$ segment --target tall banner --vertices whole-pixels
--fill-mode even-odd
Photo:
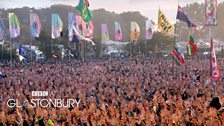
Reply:
[[[159,10],[158,15],[158,29],[162,32],[167,33],[171,33],[174,29],[174,27],[168,20],[161,10]]]
[[[62,36],[63,24],[63,23],[58,14],[52,14],[52,31],[51,35],[52,39],[58,38],[58,37]]]
[[[77,34],[76,31],[77,31],[76,28],[77,30],[76,19],[74,13],[70,12],[68,14],[68,33],[69,41],[72,42],[79,42],[79,37],[78,39]]]
[[[213,26],[217,25],[217,0],[205,0],[205,25],[208,26]]]
[[[220,69],[219,69],[216,56],[215,51],[213,39],[212,37],[211,42],[210,57],[210,70],[211,80],[217,81],[219,79],[220,75]]]
[[[1,43],[4,39],[4,37],[5,27],[3,22],[0,18],[0,41]]]
[[[33,37],[37,37],[38,38],[40,34],[41,30],[41,25],[39,17],[36,13],[30,13],[30,28],[31,36]]]
[[[17,16],[13,13],[9,13],[8,15],[9,21],[9,26],[10,38],[15,38],[19,36],[20,34],[20,23]]]
[[[102,42],[103,43],[109,41],[109,35],[108,31],[107,26],[106,24],[102,24],[101,26],[101,30],[102,38],[101,36]]]
[[[151,40],[153,36],[153,26],[152,21],[148,20],[148,17],[146,20],[146,38],[147,40]]]
[[[116,41],[120,41],[122,38],[122,33],[120,23],[115,21],[115,39]]]
[[[137,40],[140,34],[140,29],[139,25],[135,22],[131,22],[131,29],[130,40],[135,41]]]

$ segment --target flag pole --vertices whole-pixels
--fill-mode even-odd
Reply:
[[[147,57],[148,48],[147,47],[147,39],[145,39],[145,44],[144,42],[145,46],[145,57]]]
[[[4,47],[3,46],[4,46],[4,42],[3,41],[2,47],[2,62],[3,60],[3,51]]]
[[[10,39],[10,48],[9,46],[10,55],[11,67],[12,65],[12,56],[11,43],[11,36]]]
[[[30,38],[30,52],[31,54],[30,53],[31,59],[31,67],[32,65],[32,35]]]
[[[68,48],[69,50],[68,49],[69,53],[69,63],[70,61],[70,55],[71,53],[70,48],[71,50],[70,44],[70,40],[68,46],[70,47]]]
[[[53,53],[52,42],[52,38],[50,43],[51,49],[51,57],[53,57]]]
[[[173,50],[175,48],[176,42],[176,37],[175,32],[176,34],[177,21],[177,17],[175,20],[176,24],[175,22],[174,35]],[[175,66],[175,61],[174,60],[175,60],[173,56],[173,78],[175,77],[175,69],[174,64]],[[179,5],[180,0],[178,0],[178,7]],[[178,10],[177,9],[177,11],[178,11]]]

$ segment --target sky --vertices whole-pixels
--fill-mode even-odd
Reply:
[[[151,19],[156,21],[157,19],[158,8],[160,8],[165,14],[170,21],[173,22],[175,21],[177,9],[178,1],[180,6],[184,6],[188,4],[196,2],[201,3],[205,1],[203,0],[89,0],[90,5],[90,9],[96,9],[103,8],[109,11],[113,11],[117,13],[120,13],[130,11],[138,11],[143,15]],[[48,7],[55,4],[62,4],[75,6],[78,4],[79,0],[0,0],[0,8],[6,8],[4,9],[11,8],[18,8],[25,6],[39,8],[43,8]],[[219,2],[223,2],[224,0],[218,0]]]

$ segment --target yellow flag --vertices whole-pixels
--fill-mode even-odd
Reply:
[[[131,30],[130,39],[136,41],[138,38],[140,34],[140,29],[139,25],[135,22],[131,22]]]
[[[158,17],[158,28],[161,32],[170,33],[174,30],[174,26],[169,22],[161,10],[159,10]]]

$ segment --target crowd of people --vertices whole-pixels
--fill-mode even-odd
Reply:
[[[224,79],[223,72],[218,81],[210,81],[209,60],[189,60],[182,66],[175,65],[171,59],[160,59],[141,57],[131,57],[133,58],[118,60],[94,60],[83,63],[79,61],[47,63],[35,63],[27,65],[13,64],[9,65],[5,64],[1,64],[1,71],[5,73],[7,77],[0,79],[0,126],[93,126],[224,126],[224,113],[223,109],[224,103]],[[46,108],[40,107],[33,107],[29,100],[36,98],[30,93],[33,91],[41,91],[56,92],[45,97],[37,97],[48,99],[65,99],[70,98],[77,99],[81,99],[80,104],[76,107],[57,107],[53,106]],[[19,104],[23,107],[10,107],[6,104],[9,99],[18,99]]]

